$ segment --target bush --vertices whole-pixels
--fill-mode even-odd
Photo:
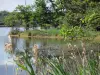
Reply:
[[[30,33],[29,31],[28,36],[32,36],[31,31]]]
[[[60,32],[63,37],[64,35],[64,39],[68,38],[67,37],[71,39],[79,37],[83,37],[85,33],[83,29],[82,28],[77,26],[71,27],[64,25],[63,25]]]
[[[9,33],[12,35],[16,35],[20,33],[20,31],[18,30],[13,30]]]

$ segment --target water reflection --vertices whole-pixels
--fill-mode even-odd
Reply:
[[[64,59],[65,57],[67,61],[66,64],[67,62],[67,67],[70,67],[70,70],[69,68],[65,70],[70,71],[68,70],[74,71],[75,68],[76,70],[75,63],[77,66],[77,64],[73,59],[79,60],[78,61],[79,65],[80,64],[84,61],[81,61],[81,59],[79,55],[79,54],[82,55],[82,52],[84,48],[81,46],[81,42],[79,41],[73,41],[70,45],[69,47],[69,45],[70,41],[62,42],[62,40],[42,39],[32,39],[26,38],[23,40],[20,39],[22,38],[16,38],[21,40],[16,42],[18,43],[23,42],[22,47],[23,45],[23,49],[21,50],[20,50],[19,45],[15,43],[16,46],[15,47],[17,47],[19,50],[18,50],[15,48],[16,50],[15,49],[16,56],[19,56],[23,54],[23,52],[26,52],[30,59],[31,61],[32,59],[37,61],[38,56],[40,59],[40,57],[44,58],[48,57],[50,59],[54,58],[52,57],[56,57],[58,58],[62,56],[64,56]],[[95,44],[88,42],[85,41],[84,43],[85,45],[87,58],[90,59],[96,60],[98,63],[97,65],[99,65],[99,60],[97,52],[98,53],[100,53],[100,48],[97,47],[100,47],[98,44]],[[44,62],[42,62],[41,65],[38,64],[34,64],[33,62],[33,66],[35,70],[37,73],[44,70],[41,69],[46,68],[45,69],[48,67],[46,63]],[[34,50],[36,48],[33,48],[34,44],[35,45],[37,44],[39,48],[38,50],[38,54],[32,51],[32,47]],[[93,54],[91,54],[91,50],[93,50]],[[35,63],[40,63],[38,62],[37,62]],[[19,51],[19,53],[17,52]],[[82,59],[84,59],[83,57]],[[73,56],[74,55],[76,56]],[[42,65],[42,68],[41,67]]]
[[[42,39],[28,38],[23,38],[25,39],[19,38],[14,38],[16,37],[12,38],[12,43],[14,52],[15,54],[17,50],[18,51],[19,49],[19,51],[23,51],[23,50],[28,48],[32,49],[32,48],[36,43],[38,45],[39,49],[39,53],[40,55],[49,56],[51,55],[56,56],[62,55],[62,53],[63,51],[65,56],[66,56],[70,55],[69,54],[72,50],[68,48],[68,44],[70,43],[75,46],[75,45],[80,49],[78,50],[82,50],[81,46],[81,42],[79,41],[67,41],[52,39]],[[91,42],[85,41],[85,43],[87,51],[89,50],[93,50],[98,51],[99,47],[98,49],[99,45],[97,44],[92,44]]]
[[[48,57],[50,59],[54,57],[60,58],[59,57],[64,55],[65,59],[66,57],[68,61],[67,63],[70,64],[69,66],[71,66],[71,63],[74,65],[74,63],[73,63],[74,61],[72,62],[72,58],[67,58],[69,57],[70,57],[72,52],[73,52],[73,49],[69,49],[68,46],[69,42],[70,43],[74,46],[76,45],[77,46],[80,53],[82,52],[81,49],[82,51],[81,42],[79,41],[66,41],[54,39],[43,39],[27,38],[20,38],[12,37],[11,39],[11,43],[13,47],[13,51],[11,52],[4,52],[4,48],[3,51],[5,56],[4,59],[5,57],[8,58],[4,60],[3,63],[6,62],[5,64],[7,63],[7,65],[9,64],[10,67],[12,64],[5,61],[8,61],[9,61],[13,62],[13,58],[11,57],[17,57],[23,55],[23,52],[25,52],[29,55],[27,56],[31,56],[31,60],[34,61],[32,60],[37,60],[38,57],[44,57],[42,58]],[[85,45],[88,55],[91,50],[92,50],[97,53],[100,52],[99,44],[94,44],[90,42],[86,41],[85,40]],[[33,53],[32,49],[34,45],[38,45],[38,54],[37,54],[35,55],[34,52]],[[40,69],[42,72],[42,68],[40,68],[41,65],[34,66],[35,64],[33,66],[36,72],[38,72]],[[77,49],[75,50],[74,51],[77,56],[77,59],[80,60]],[[93,58],[99,61],[98,56],[98,55],[93,56],[96,58]],[[48,66],[44,63],[42,63],[43,65],[42,67],[46,68]],[[0,46],[3,46],[5,44],[1,45]],[[1,57],[0,60],[3,60]],[[12,75],[14,74],[10,74],[8,75]],[[34,54],[35,56],[35,57],[34,58]],[[8,41],[9,43],[9,40]]]
[[[69,49],[68,46],[69,43],[71,43],[74,47],[75,45],[79,48],[74,50],[74,51],[78,60],[80,60],[79,53],[80,52],[81,54],[82,50],[81,44],[80,40],[72,41],[67,40],[67,41],[56,39],[44,39],[28,38],[22,38],[12,37],[8,37],[7,35],[11,29],[12,28],[0,28],[0,73],[2,73],[2,75],[15,75],[16,73],[16,69],[17,67],[14,61],[16,57],[23,55],[23,52],[25,52],[29,55],[27,56],[31,56],[31,60],[33,61],[38,58],[39,57],[43,57],[41,58],[49,57],[47,58],[52,59],[54,57],[60,58],[58,57],[63,56],[66,58],[67,58],[67,66],[68,66],[72,69],[68,69],[66,70],[72,72],[75,67],[75,63],[76,65],[75,61],[71,60],[74,58],[71,55],[71,54],[73,51],[73,49]],[[84,41],[85,43],[87,57],[90,59],[96,60],[97,64],[98,62],[97,67],[100,63],[100,61],[98,56],[100,56],[100,44],[96,43],[90,43],[93,41]],[[33,64],[33,66],[36,72],[41,71],[43,71],[43,67],[45,69],[47,69],[48,66],[47,65],[45,62],[43,62],[39,65],[38,65]],[[11,43],[12,45],[12,51],[5,51],[4,47],[5,45],[5,43]],[[38,45],[38,54],[35,55],[32,50],[32,49],[35,44]],[[22,73],[19,69],[18,73],[20,73],[20,75],[25,75],[25,71],[22,71]],[[21,30],[23,30],[22,28]],[[81,63],[80,61],[79,63]],[[36,55],[36,58],[35,57]]]

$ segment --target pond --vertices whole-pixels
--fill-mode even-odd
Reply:
[[[100,44],[94,43],[91,42],[93,41],[86,41],[88,40],[83,41],[79,40],[75,41],[71,41],[69,40],[65,41],[60,39],[45,39],[29,38],[20,38],[16,37],[10,38],[9,39],[8,34],[11,29],[12,28],[0,28],[0,36],[1,34],[0,39],[0,73],[2,73],[2,75],[15,75],[16,73],[16,69],[17,67],[13,60],[17,53],[23,51],[28,48],[31,49],[32,49],[35,44],[38,46],[39,54],[40,56],[49,57],[47,58],[57,57],[64,56],[67,60],[67,56],[68,57],[70,56],[72,51],[73,51],[73,49],[69,49],[68,46],[68,45],[72,45],[76,47],[77,46],[80,51],[82,50],[82,46],[81,43],[84,42],[85,44],[85,45],[87,52],[93,51],[96,52],[100,52]],[[6,49],[4,47],[6,42],[7,43],[11,42],[13,47],[13,51],[12,52],[8,52],[4,50]],[[24,73],[27,74],[24,71],[23,72],[19,72],[20,74],[18,75],[23,75]],[[77,51],[76,49],[76,53],[77,55]]]

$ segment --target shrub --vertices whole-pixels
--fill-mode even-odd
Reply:
[[[20,31],[18,30],[13,30],[9,33],[12,35],[16,35],[20,33]]]
[[[65,40],[68,36],[68,38],[73,39],[79,37],[83,37],[85,32],[84,32],[82,28],[77,26],[71,27],[64,25],[63,25],[60,32],[63,37],[64,35],[64,38]]]
[[[29,31],[28,36],[32,36],[31,31],[30,33]]]

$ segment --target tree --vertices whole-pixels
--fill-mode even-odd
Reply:
[[[10,12],[3,10],[5,11],[0,11],[0,23],[3,24],[4,22],[4,17],[8,15],[9,13]]]
[[[97,26],[100,26],[100,16],[99,12],[100,14],[100,9],[97,5],[97,7],[89,9],[86,14],[84,20],[83,18],[83,22],[87,25],[86,26],[90,28],[91,27],[95,29]]]
[[[19,20],[24,27],[25,25],[26,30],[28,30],[32,22],[31,19],[32,21],[33,11],[33,10],[31,6],[27,5],[28,6],[18,5],[15,10],[15,12],[17,12],[16,16],[17,14],[17,20]]]
[[[66,3],[65,0],[62,1],[64,1],[63,6],[64,4],[64,8],[65,12],[64,10],[65,15],[63,19],[62,18],[62,23],[66,25],[73,26],[82,26],[80,27],[86,26],[87,23],[83,23],[82,21],[85,17],[86,19],[86,16],[90,15],[89,16],[91,15],[90,11],[87,15],[87,13],[89,10],[93,10],[93,11],[97,8],[95,7],[99,7],[100,5],[98,1],[99,0],[93,1],[95,0],[66,0]],[[95,23],[97,23],[96,20]]]
[[[11,12],[8,16],[5,17],[4,21],[5,25],[13,27],[14,26],[15,26],[18,21],[16,17],[16,13],[15,12]]]
[[[83,27],[88,25],[91,22],[86,21],[86,17],[88,20],[88,16],[90,16],[94,14],[95,13],[91,13],[89,12],[91,9],[91,12],[95,11],[96,8],[100,6],[100,1],[98,0],[35,0],[35,5],[34,3],[33,7],[28,5],[24,6],[25,5],[20,5],[16,7],[15,11],[12,12],[15,12],[14,18],[15,17],[12,21],[14,24],[14,20],[15,18],[15,22],[16,22],[21,25],[19,26],[24,26],[28,31],[29,27],[34,27],[39,26],[45,28],[52,27],[50,26],[54,27],[58,27],[58,26],[63,24],[65,25],[74,26],[72,27],[76,26],[80,26]],[[96,21],[90,20],[94,23],[97,24],[98,21]],[[97,12],[96,12],[95,16],[97,17],[99,16]],[[8,20],[12,19],[10,14],[10,19]],[[93,26],[95,25],[90,25]],[[84,20],[85,18],[85,22]],[[7,21],[9,22],[11,21],[9,21]],[[13,18],[13,15],[12,16]]]
[[[39,25],[37,26],[45,27],[45,24],[52,24],[53,16],[53,15],[50,9],[49,8],[48,6],[47,8],[46,1],[44,0],[36,0],[35,3],[35,11],[34,18],[35,22]]]
[[[30,29],[28,28],[32,26],[31,25],[33,22],[33,11],[31,6],[27,5],[28,6],[18,5],[14,11],[10,13],[11,14],[6,17],[5,18],[5,24],[11,26],[17,26],[18,27],[23,26],[27,29],[26,30]]]

